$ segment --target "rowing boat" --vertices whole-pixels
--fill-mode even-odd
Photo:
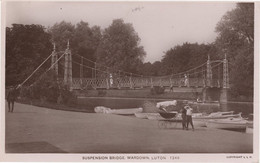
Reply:
[[[193,118],[193,120],[194,126],[201,127],[206,127],[206,124],[208,120],[220,119],[233,118],[241,118],[241,113],[237,114],[233,114],[234,112],[235,111],[231,111],[227,112],[215,112],[208,115],[205,115],[201,114],[203,115],[197,114],[196,116],[192,116]]]
[[[94,108],[94,111],[97,113],[113,114],[126,115],[131,115],[137,113],[141,113],[143,110],[143,108],[135,108],[119,109],[113,109],[106,107],[102,106],[98,106]]]
[[[217,113],[212,113],[209,115],[205,116],[201,115],[203,116],[197,116],[192,118],[194,119],[203,120],[218,119],[233,118],[240,118],[242,113],[234,114],[232,113],[234,112],[228,112],[230,113],[226,112],[215,112]]]
[[[124,115],[132,115],[136,113],[141,113],[143,110],[143,108],[131,108],[127,109],[112,109],[106,112],[109,114],[113,114]]]
[[[251,135],[253,132],[253,121],[248,121],[246,125],[246,133],[250,133]]]
[[[225,129],[246,129],[246,125],[248,121],[242,118],[227,118],[225,119],[216,119],[208,120],[206,124],[206,125],[208,128]]]

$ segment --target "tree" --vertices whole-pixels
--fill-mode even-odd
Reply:
[[[94,67],[95,65],[94,63],[96,60],[95,54],[98,46],[100,42],[102,36],[100,27],[98,26],[89,27],[88,23],[82,21],[76,24],[75,33],[72,40],[74,45],[73,49],[73,53],[82,56],[87,59],[93,61],[93,62],[88,61],[84,59],[83,60],[83,64],[85,64],[90,67]],[[84,69],[83,77],[91,77],[92,73],[92,69]],[[79,76],[79,65],[72,65],[75,67],[74,72],[75,76]],[[76,62],[80,63],[81,61],[80,57],[73,54],[73,58]]]
[[[97,63],[102,64],[113,68],[108,71],[114,72],[118,70],[121,70],[134,73],[137,72],[137,68],[142,62],[145,55],[145,53],[143,47],[139,45],[140,43],[140,39],[134,29],[132,25],[124,22],[122,19],[116,19],[118,20],[113,20],[112,24],[107,28],[105,29],[103,33],[103,37],[98,47],[96,56],[97,58]],[[102,68],[105,69],[105,67]]]
[[[224,53],[227,53],[227,58],[229,62],[230,74],[230,78],[231,88],[241,95],[252,95],[253,91],[254,55],[254,3],[238,3],[235,9],[226,13],[219,22],[216,27],[216,32],[219,34],[215,42],[218,49],[222,50],[221,57],[224,58]]]
[[[174,47],[167,51],[165,55],[163,56],[162,63],[164,71],[163,74],[166,75],[174,74],[186,71],[190,69],[201,65],[207,61],[208,55],[210,55],[211,59],[217,59],[217,57],[216,53],[213,49],[215,48],[213,44],[207,44],[209,45],[201,44],[196,44],[198,43],[193,44],[187,43],[182,44],[184,45],[179,45]]]
[[[55,43],[57,51],[63,51],[67,48],[67,44],[68,40],[72,40],[73,37],[75,32],[75,26],[68,22],[63,21],[59,23],[56,23],[51,27],[47,31],[51,34],[53,43]],[[74,43],[73,42],[69,43],[72,44],[69,46],[73,47]]]
[[[50,40],[51,38],[49,34],[45,30],[43,26],[39,25],[31,25],[13,24],[12,27],[7,27],[6,30],[6,85],[16,85],[22,83],[51,53],[52,47]],[[43,65],[42,69],[39,69],[39,72],[31,78],[32,79],[28,81],[28,85],[35,79],[48,67],[50,63],[47,63]]]
[[[83,21],[80,22],[76,24],[76,26],[68,22],[63,21],[55,24],[48,30],[52,37],[53,42],[56,44],[58,52],[59,51],[64,51],[67,47],[67,43],[69,39],[70,41],[70,47],[69,47],[72,53],[73,63],[72,65],[73,69],[73,77],[79,77],[80,72],[80,68],[79,63],[81,63],[81,56],[90,60],[94,62],[91,62],[84,60],[84,64],[90,67],[94,67],[94,63],[96,59],[95,56],[96,50],[99,44],[101,37],[101,32],[100,27],[96,26],[90,27],[88,23]],[[91,69],[84,69],[83,77],[90,77],[92,72],[91,73]],[[61,64],[61,68],[65,65]],[[63,71],[62,68],[61,71]]]

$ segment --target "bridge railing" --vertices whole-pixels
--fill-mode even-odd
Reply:
[[[91,87],[94,89],[103,88],[107,89],[114,88],[135,88],[139,87],[139,88],[156,86],[171,87],[181,87],[185,86],[192,87],[205,87],[206,83],[205,79],[201,78],[190,78],[188,79],[188,83],[186,82],[185,84],[184,78],[150,78],[130,77],[123,77],[119,78],[112,79],[108,78],[95,78],[97,79],[91,78],[73,78],[72,83],[72,88],[75,89],[88,89]],[[222,87],[222,80],[216,79],[212,79],[211,84],[212,87]]]

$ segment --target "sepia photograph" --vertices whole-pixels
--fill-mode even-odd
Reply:
[[[3,0],[2,4],[1,45],[1,132],[1,143],[0,161],[98,161],[102,162],[109,161],[140,161],[188,162],[192,161],[259,162],[259,113],[258,83],[256,77],[259,56],[259,27],[255,13],[260,12],[260,5],[256,2],[217,1],[211,2],[139,1],[13,1]]]

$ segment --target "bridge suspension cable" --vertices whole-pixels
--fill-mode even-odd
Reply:
[[[201,67],[202,67],[208,63],[206,62],[198,66],[188,70],[181,72],[169,75],[159,76],[149,76],[137,74],[121,70],[117,70],[120,72],[131,75],[134,75],[138,77],[151,78],[157,78],[172,77],[176,76],[183,75],[190,72],[193,70],[195,70]],[[79,57],[84,59],[88,61],[102,66],[108,69],[110,69],[114,70],[115,69],[110,67],[103,65],[105,64],[101,64],[86,58],[78,54],[74,54],[77,55]],[[222,62],[224,61],[218,60],[215,61],[211,61],[211,63]],[[87,66],[83,66],[86,68],[90,68],[94,70],[95,68]],[[101,71],[104,72],[109,73],[111,72],[105,71]],[[202,72],[204,71],[199,71]],[[192,73],[195,74],[197,73]]]
[[[114,70],[116,69],[103,65],[105,64],[98,63],[89,59],[86,58],[78,54],[74,54],[76,55],[83,58],[84,59],[90,62],[94,63],[98,65],[100,65],[108,69]],[[117,70],[119,71],[126,74],[133,75],[137,76],[142,77],[143,75],[138,74],[125,71],[121,70]]]
[[[94,70],[94,68],[92,67],[88,67],[90,66],[83,65],[82,64],[75,61],[73,61],[71,62],[79,65],[81,65],[86,68],[88,68]],[[98,69],[95,69],[98,71],[109,74],[109,72]]]
[[[39,68],[52,56],[52,54],[50,55],[37,67],[25,80],[20,84],[17,86],[21,86],[32,77]]]
[[[64,52],[54,63],[50,66],[48,70],[47,70],[42,74],[41,75],[32,85],[41,79],[42,76],[44,75],[53,68],[54,65],[58,63],[58,62],[65,54]]]

